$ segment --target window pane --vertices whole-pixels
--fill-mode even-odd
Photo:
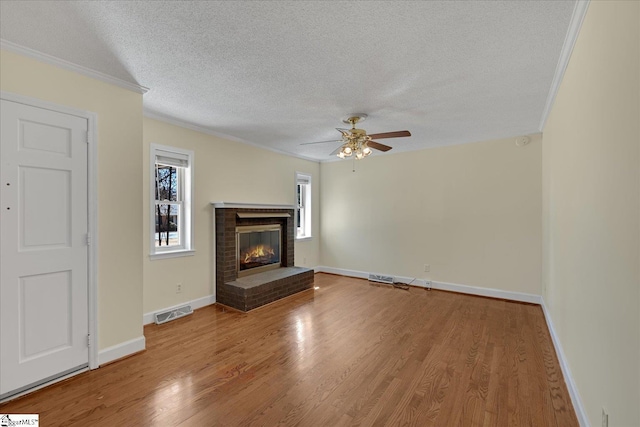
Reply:
[[[296,217],[297,223],[297,235],[299,236],[303,234],[304,228],[303,222],[304,217],[303,212],[304,207],[303,203],[303,186],[299,184],[297,186],[297,213],[296,211],[297,219]]]
[[[156,164],[156,200],[178,201],[179,175],[176,167],[162,165]]]
[[[155,221],[156,227],[155,234],[155,247],[177,246],[181,244],[180,239],[180,205],[160,204],[156,204]]]
[[[297,235],[298,237],[304,234],[304,227],[305,227],[303,222],[304,220],[304,214],[302,209],[299,209],[297,213],[298,217],[297,220],[298,218]]]
[[[149,176],[151,198],[150,205],[149,231],[151,242],[149,242],[151,259],[160,259],[172,256],[168,254],[175,253],[177,257],[181,251],[192,251],[193,237],[192,219],[193,211],[192,195],[193,181],[193,167],[194,151],[160,145],[151,143]],[[154,257],[158,254],[163,256]]]
[[[310,176],[297,173],[296,176],[296,195],[297,211],[296,213],[297,227],[298,225],[296,238],[302,238],[311,237],[311,180]]]

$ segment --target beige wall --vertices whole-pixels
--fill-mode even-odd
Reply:
[[[99,350],[142,336],[142,266],[139,258],[142,248],[142,190],[139,186],[143,176],[140,167],[142,160],[142,95],[126,90],[7,51],[2,50],[0,54],[0,86],[1,90],[96,113],[98,134],[98,292],[99,296],[98,307]]]
[[[543,132],[544,196],[544,254],[543,295],[591,426],[600,426],[602,406],[609,412],[609,426],[640,426],[640,273],[639,268],[640,246],[640,66],[640,2],[602,2],[592,1],[590,5],[558,94]]]
[[[534,135],[529,145],[517,148],[514,138],[367,158],[356,163],[356,173],[352,172],[352,161],[322,163],[321,168],[321,263],[325,266],[370,272],[430,279],[436,281],[540,295],[541,253],[541,144],[539,135]],[[424,264],[430,264],[431,272],[424,273]]]
[[[142,192],[148,198],[149,186],[149,148],[152,143],[194,150],[195,177],[194,200],[194,245],[196,252],[194,256],[169,259],[149,260],[149,203],[147,199],[143,209],[144,225],[144,254],[143,258],[144,278],[144,313],[153,311],[211,295],[213,291],[212,277],[214,270],[212,246],[213,242],[212,211],[210,203],[215,201],[280,204],[294,205],[295,201],[295,171],[312,175],[312,233],[314,237],[310,240],[295,242],[296,265],[313,267],[319,264],[319,164],[283,155],[244,144],[201,133],[148,118],[144,118],[144,154]],[[183,283],[183,293],[176,294],[177,282]]]

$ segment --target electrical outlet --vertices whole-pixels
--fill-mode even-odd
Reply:
[[[430,272],[430,265],[428,264],[424,264],[424,272]]]
[[[427,279],[424,280],[425,287],[427,290],[431,290],[431,285],[432,287],[431,281]]]
[[[177,283],[176,286],[176,293],[181,293],[182,291],[182,285],[181,283]]]
[[[608,427],[608,414],[603,406],[602,411],[602,427]]]

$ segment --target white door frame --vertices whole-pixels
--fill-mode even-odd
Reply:
[[[87,196],[88,204],[88,229],[90,236],[90,242],[88,246],[88,328],[90,336],[89,341],[89,353],[88,357],[89,369],[95,369],[99,367],[98,356],[98,321],[97,317],[98,275],[98,261],[97,257],[98,235],[97,221],[98,217],[97,178],[97,114],[92,112],[77,109],[5,91],[0,91],[0,98],[5,100],[62,113],[76,116],[86,119],[88,124],[88,157],[87,161],[88,171],[87,183],[88,192]]]

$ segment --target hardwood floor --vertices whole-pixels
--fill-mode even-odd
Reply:
[[[146,325],[147,351],[75,377],[0,406],[0,413],[39,413],[42,426],[339,426],[343,425],[484,426],[578,426],[540,306],[413,288],[408,291],[371,286],[364,280],[317,273],[315,280],[316,290],[305,292],[246,314],[231,312],[212,306],[195,311],[194,315],[162,325]]]

